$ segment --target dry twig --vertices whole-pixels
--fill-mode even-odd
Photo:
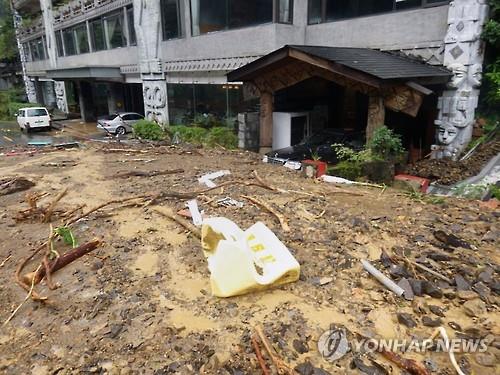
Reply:
[[[46,210],[45,214],[42,221],[44,223],[48,223],[50,220],[56,205],[66,194],[67,192],[67,188],[65,188],[52,202],[48,207]]]
[[[283,361],[272,347],[269,341],[265,335],[261,326],[259,325],[255,327],[255,331],[259,337],[263,345],[272,361],[278,372],[278,374],[292,375],[296,375],[298,373]]]
[[[12,256],[13,255],[9,255],[7,258],[2,261],[2,263],[0,263],[0,268],[3,267]]]
[[[195,226],[186,220],[176,215],[170,210],[168,208],[159,206],[154,208],[154,211],[176,222],[195,235],[196,237],[201,238],[201,233],[199,229]]]
[[[268,369],[264,359],[263,359],[261,351],[258,343],[255,336],[252,336],[251,341],[253,347],[258,361],[263,373],[263,375],[270,375],[270,373]]]
[[[288,225],[284,216],[268,204],[256,198],[244,195],[241,195],[241,197],[248,200],[266,210],[276,217],[280,223],[281,227],[282,227],[283,231],[288,232],[290,231],[290,227]]]

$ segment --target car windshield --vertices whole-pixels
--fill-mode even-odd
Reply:
[[[113,120],[119,115],[115,114],[111,114],[111,115],[100,116],[99,119],[102,120]]]
[[[321,132],[312,135],[308,138],[303,141],[302,144],[311,145],[318,145],[330,143],[334,142],[336,138],[337,139],[341,138],[341,134],[336,134],[325,132]]]
[[[40,108],[36,108],[38,109],[28,109],[27,112],[27,116],[30,117],[34,117],[47,116],[48,114],[46,109]]]

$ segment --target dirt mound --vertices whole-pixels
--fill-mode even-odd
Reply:
[[[430,179],[438,183],[445,185],[451,185],[468,178],[477,175],[490,159],[497,155],[500,151],[500,140],[497,139],[481,146],[477,150],[468,160],[461,161],[426,159],[408,167],[406,173]]]

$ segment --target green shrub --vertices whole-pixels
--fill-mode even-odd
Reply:
[[[30,103],[14,102],[10,102],[8,106],[8,114],[9,118],[13,119],[20,108],[31,107],[39,107],[43,106],[43,105],[36,103]]]
[[[371,140],[368,142],[367,149],[371,151],[372,155],[376,158],[379,158],[383,160],[394,160],[399,158],[404,154],[405,150],[402,145],[401,137],[388,128],[385,125],[375,130]]]
[[[361,163],[350,161],[341,161],[335,166],[328,169],[328,174],[331,175],[340,177],[351,180],[355,180],[363,176],[362,166]]]
[[[133,125],[133,131],[135,136],[139,138],[153,141],[157,141],[165,139],[166,135],[165,131],[155,122],[147,120],[141,120]]]
[[[229,149],[233,149],[237,148],[238,144],[238,138],[230,128],[224,127],[213,127],[209,132],[206,140],[206,144],[211,147],[219,145],[225,148]]]
[[[206,129],[200,127],[194,126],[177,125],[175,126],[170,126],[169,131],[172,137],[177,134],[182,142],[197,144],[203,144],[208,133]]]

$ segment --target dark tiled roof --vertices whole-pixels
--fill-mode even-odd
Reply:
[[[309,46],[291,45],[286,47],[301,51],[310,55],[325,59],[363,72],[372,75],[381,79],[404,79],[430,77],[442,77],[451,76],[451,72],[444,68],[430,65],[410,58],[376,50],[364,48],[329,47],[319,46]]]

